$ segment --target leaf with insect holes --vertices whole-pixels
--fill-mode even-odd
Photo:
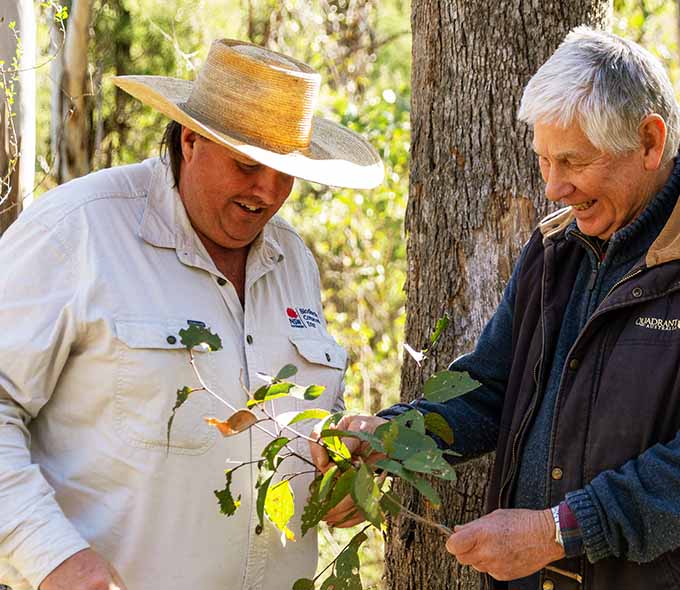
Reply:
[[[205,344],[209,347],[210,351],[219,351],[222,347],[222,343],[220,337],[217,335],[212,333],[210,329],[196,324],[190,324],[188,328],[183,329],[179,331],[180,340],[185,347],[190,350],[198,346]]]
[[[435,441],[427,435],[394,423],[395,422],[390,420],[391,424],[382,425],[376,429],[376,434],[382,439],[386,454],[391,458],[402,461],[421,451],[435,450],[437,447]]]
[[[167,425],[167,448],[169,451],[170,444],[171,430],[172,426],[175,416],[177,410],[185,403],[188,398],[189,394],[193,391],[191,388],[185,386],[182,388],[177,390],[176,395],[176,401],[174,406],[171,412]]]
[[[472,378],[467,372],[461,372],[444,370],[436,373],[427,380],[424,385],[424,396],[428,401],[443,403],[474,390],[479,387],[481,383]]]
[[[404,426],[421,434],[425,434],[425,425],[424,416],[416,409],[412,409],[395,417],[392,421],[400,426]]]
[[[309,487],[310,494],[305,504],[301,518],[301,532],[302,538],[311,529],[315,527],[323,518],[327,512],[326,503],[319,498],[319,491],[322,475],[318,475],[311,483]]]
[[[326,499],[333,485],[335,476],[338,472],[339,468],[337,465],[332,465],[326,472],[323,476],[320,483],[319,488],[319,498],[322,502]]]
[[[292,364],[287,364],[280,369],[276,376],[276,380],[282,381],[287,379],[297,374],[298,370],[296,366]]]
[[[237,499],[234,499],[230,488],[232,481],[232,470],[225,471],[226,479],[226,487],[222,490],[215,490],[214,493],[218,500],[219,501],[220,511],[227,516],[232,516],[240,505],[241,496],[239,495]]]
[[[232,436],[248,429],[259,421],[254,413],[249,410],[241,409],[234,413],[226,421],[221,421],[213,417],[205,417],[204,419],[208,424],[217,428],[224,437]]]
[[[339,584],[335,589],[356,590],[363,590],[359,573],[360,563],[358,552],[360,545],[366,541],[368,537],[364,532],[359,532],[342,551],[337,559],[335,567],[335,575],[338,580]]]
[[[357,472],[351,492],[352,498],[367,520],[379,529],[383,522],[383,516],[380,507],[380,500],[381,494],[372,472],[366,464],[362,463]]]
[[[266,514],[269,519],[285,536],[288,540],[295,541],[294,533],[287,526],[294,513],[294,496],[290,484],[288,480],[278,482],[274,485],[269,487],[264,504],[264,509]]]
[[[452,429],[443,416],[435,412],[432,412],[425,415],[424,420],[426,430],[432,434],[436,435],[449,445],[452,445],[454,441],[454,434]]]
[[[448,462],[444,458],[440,449],[432,449],[415,453],[403,461],[403,466],[407,469],[411,471],[433,475],[441,479],[449,481],[455,481],[456,477],[456,473]]]

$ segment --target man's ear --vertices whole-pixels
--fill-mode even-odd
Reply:
[[[188,163],[192,158],[194,153],[194,145],[198,138],[198,134],[190,129],[183,126],[181,132],[181,145],[183,160]]]
[[[643,163],[645,170],[651,171],[658,170],[661,165],[667,134],[667,128],[664,120],[660,115],[653,113],[645,117],[642,121],[639,127],[639,135],[643,158]]]

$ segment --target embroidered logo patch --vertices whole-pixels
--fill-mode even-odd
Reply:
[[[648,329],[666,331],[671,331],[680,330],[680,319],[667,319],[651,317],[638,317],[635,323],[638,326]]]
[[[296,308],[289,307],[285,310],[291,327],[296,328],[316,328],[321,322],[318,314],[311,309],[302,307]]]

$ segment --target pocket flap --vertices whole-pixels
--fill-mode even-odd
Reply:
[[[117,338],[130,348],[151,349],[185,349],[178,331],[189,327],[186,321],[167,319],[147,319],[142,320],[115,320]],[[201,350],[198,346],[194,350]]]
[[[312,363],[334,368],[340,370],[345,370],[347,362],[347,352],[331,338],[315,338],[298,336],[296,337],[290,337],[290,341],[295,347],[300,355],[308,361]]]

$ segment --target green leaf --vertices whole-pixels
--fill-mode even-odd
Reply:
[[[217,335],[212,333],[208,327],[204,327],[194,324],[190,324],[188,328],[183,329],[179,331],[180,340],[185,347],[190,350],[199,345],[206,344],[212,352],[222,349],[222,343],[220,337]]]
[[[447,313],[437,321],[435,328],[430,338],[430,343],[429,350],[436,345],[445,329],[447,328],[450,323],[450,319]]]
[[[309,487],[310,495],[305,504],[301,518],[301,533],[303,537],[311,529],[317,526],[327,512],[326,503],[319,498],[319,493],[320,483],[323,476],[319,474],[311,483]]]
[[[335,477],[339,469],[337,465],[332,465],[326,472],[323,476],[320,483],[319,492],[319,499],[322,501],[326,499],[333,485]]]
[[[286,382],[274,382],[274,383],[262,386],[254,392],[253,399],[247,401],[247,407],[251,407],[258,404],[275,399],[288,396],[290,391],[295,387],[294,384]]]
[[[367,535],[362,532],[356,535],[342,551],[337,559],[335,567],[335,575],[338,579],[341,588],[348,590],[362,590],[361,580],[359,575],[360,563],[358,552],[360,545],[367,539]]]
[[[325,579],[321,586],[320,590],[344,590],[340,583],[339,579],[333,575],[332,575]]]
[[[427,413],[424,418],[426,430],[435,435],[436,435],[449,445],[452,445],[454,441],[454,434],[452,429],[443,416],[435,412]]]
[[[286,538],[293,541],[295,540],[294,535],[287,525],[294,513],[294,496],[288,479],[277,483],[273,486],[269,486],[264,505],[264,509],[267,516],[276,527],[285,534]]]
[[[395,501],[390,494],[384,494],[380,501],[381,507],[384,513],[386,513],[394,517],[398,516],[401,511],[401,506]]]
[[[292,364],[287,364],[280,369],[275,378],[281,381],[289,378],[297,374],[298,370],[296,366]]]
[[[302,394],[303,399],[308,400],[313,400],[318,398],[325,390],[325,386],[315,385],[311,385],[303,389],[304,390]]]
[[[288,426],[306,420],[320,420],[326,418],[330,414],[328,411],[320,409],[310,409],[308,410],[287,412],[277,415],[276,420],[277,423],[282,426]]]
[[[436,373],[427,380],[424,385],[424,396],[428,401],[435,402],[445,402],[472,391],[482,384],[470,377],[469,373],[445,370]]]
[[[384,431],[386,436],[383,439],[385,450],[389,458],[400,460],[402,461],[421,451],[436,450],[437,448],[435,441],[430,437],[417,431],[394,424],[393,429]],[[382,426],[375,430],[377,434]],[[396,437],[394,432],[396,428]],[[383,435],[383,431],[379,434]]]
[[[291,590],[315,590],[315,585],[313,580],[306,578],[303,578],[296,580]]]
[[[413,430],[421,434],[425,434],[425,424],[423,415],[415,408],[393,418],[392,421],[401,426],[404,426]]]
[[[237,499],[233,498],[230,488],[232,481],[232,470],[225,471],[226,479],[226,487],[222,490],[215,490],[214,493],[217,498],[218,499],[221,513],[231,517],[240,505],[241,496],[239,495]]]
[[[337,479],[330,496],[328,511],[334,507],[345,497],[350,494],[357,475],[357,469],[351,468],[346,471]]]
[[[383,522],[383,516],[380,507],[380,501],[381,493],[377,485],[373,474],[366,464],[362,463],[355,478],[351,493],[355,503],[369,522],[379,529]]]
[[[380,452],[385,452],[382,440],[374,434],[360,431],[344,431],[336,429],[329,429],[322,431],[320,436],[323,438],[335,436],[354,438],[361,440],[368,443],[373,451]]]
[[[260,525],[264,525],[264,515],[266,499],[272,479],[275,473],[275,471],[267,469],[261,469],[256,486],[257,491],[256,506],[256,511]]]
[[[174,406],[171,412],[167,425],[167,448],[169,451],[170,443],[171,430],[174,419],[176,412],[187,400],[189,395],[192,391],[192,389],[186,386],[182,388],[177,390],[176,395],[176,401]]]
[[[262,451],[261,455],[266,462],[269,469],[274,470],[277,468],[281,458],[279,458],[279,462],[275,461],[278,454],[291,439],[282,436],[271,441]]]
[[[436,449],[418,452],[405,459],[403,463],[404,468],[416,472],[429,474],[448,481],[455,481],[456,477],[456,473],[448,462],[444,458],[440,450]]]
[[[338,434],[340,431],[332,429],[322,431],[320,435],[329,453],[331,458],[334,462],[351,460],[351,453]]]
[[[439,495],[429,482],[419,477],[415,476],[409,482],[431,503],[434,508],[439,508],[441,505],[441,499]]]

